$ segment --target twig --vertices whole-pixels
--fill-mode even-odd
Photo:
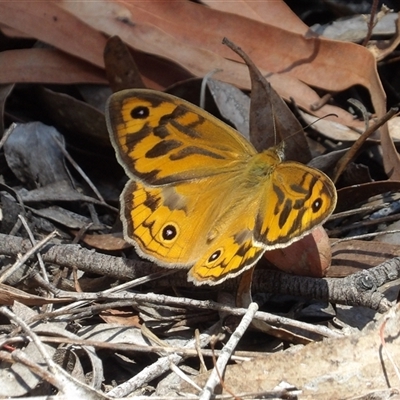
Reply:
[[[395,214],[373,219],[363,220],[359,222],[352,223],[348,225],[345,225],[329,230],[329,235],[333,237],[337,237],[343,235],[347,232],[356,229],[364,228],[373,226],[378,225],[389,222],[398,221],[400,218],[400,214]],[[376,235],[383,232],[374,232],[375,236]]]
[[[33,246],[37,243],[31,230],[26,220],[23,215],[18,215],[18,217],[21,221],[26,231]],[[45,267],[43,260],[40,253],[37,253],[36,256],[38,260],[43,278],[45,281],[49,282],[48,276]]]
[[[367,205],[367,204],[360,207],[344,211],[339,212],[334,214],[329,217],[328,221],[332,221],[333,220],[347,217],[363,213],[371,213],[377,210],[379,210],[391,204],[387,202],[385,203],[373,205]]]
[[[149,346],[127,343],[120,343],[106,342],[87,339],[76,339],[64,337],[43,336],[39,336],[41,341],[46,343],[63,344],[70,344],[76,346],[82,346],[92,347],[96,349],[109,350],[115,352],[127,351],[141,353],[159,353],[163,352],[167,354],[171,354],[175,353],[184,357],[185,358],[194,357],[198,357],[199,353],[205,357],[212,357],[214,353],[219,357],[221,350],[201,349],[203,348],[196,349],[184,347],[165,346],[153,345]],[[241,361],[248,361],[255,358],[261,358],[265,357],[265,354],[254,351],[239,351],[232,355],[232,360]],[[21,339],[13,341],[17,344]],[[6,343],[10,343],[9,339]]]
[[[8,129],[5,132],[0,141],[0,150],[4,145],[4,144],[12,133],[13,133],[13,131],[16,127],[17,125],[14,123],[12,123]]]
[[[2,314],[21,327],[24,332],[29,336],[36,346],[48,367],[51,373],[56,374],[57,372],[57,367],[56,365],[38,337],[29,327],[24,321],[12,312],[6,307],[2,306],[0,309],[0,313]]]
[[[111,390],[108,394],[111,397],[124,397],[131,393],[145,384],[158,377],[170,369],[170,363],[177,364],[184,360],[185,357],[175,354],[164,357],[162,357],[151,365],[145,368],[140,372],[136,376]],[[209,343],[211,335],[215,330],[220,328],[220,324],[216,323],[207,330],[206,332],[201,335],[201,345],[204,346]],[[186,347],[191,349],[195,348],[195,340],[193,339],[188,342]]]
[[[18,215],[19,220],[21,221],[26,231],[33,246],[37,243],[32,232],[24,216],[20,214],[21,215]],[[40,253],[38,251],[36,254],[39,263],[41,274],[46,282],[49,282],[49,280],[47,272],[42,258]],[[53,304],[50,303],[43,306],[44,312],[49,312],[53,309]],[[48,292],[48,296],[46,297],[52,298],[54,295],[50,292]]]
[[[105,296],[102,292],[98,293],[78,293],[61,291],[55,288],[54,293],[59,297],[84,299],[87,301],[102,301],[117,300],[131,302],[130,304],[137,303],[149,303],[167,305],[186,308],[193,308],[208,309],[220,312],[225,312],[231,315],[242,316],[248,311],[244,308],[237,308],[218,303],[211,301],[203,301],[180,297],[180,298],[165,295],[150,293],[144,294],[127,292],[113,293],[109,293]],[[277,326],[281,329],[302,331],[317,337],[313,340],[321,339],[325,337],[334,337],[341,336],[325,327],[309,324],[302,322],[264,312],[257,312],[255,318],[274,326]],[[49,318],[61,315],[59,311],[49,313],[45,316]],[[51,291],[51,286],[47,284],[46,288]],[[76,310],[75,312],[83,312],[86,310]],[[94,309],[90,309],[89,314],[93,313]],[[271,334],[278,334],[271,330]],[[103,306],[95,306],[98,308]]]
[[[200,364],[200,373],[206,372],[207,370],[207,368],[204,359],[201,347],[200,346],[200,333],[199,329],[195,329],[195,345],[196,351],[198,354],[198,356]],[[215,352],[211,353],[214,354],[214,353]]]
[[[2,275],[0,277],[0,283],[4,282],[12,273],[23,265],[31,256],[37,252],[47,243],[53,238],[56,236],[57,232],[53,230],[53,232],[39,242],[35,245],[29,250],[18,260],[10,267],[4,271]]]
[[[239,341],[243,336],[245,332],[251,323],[258,309],[258,305],[255,303],[251,303],[249,306],[247,311],[235,331],[231,336],[227,343],[222,350],[217,362],[213,370],[210,375],[208,380],[200,395],[199,400],[209,400],[213,394],[215,388],[220,382],[220,377],[223,373],[230,358]]]
[[[379,0],[373,0],[373,5],[372,3],[370,17],[368,24],[368,30],[366,36],[363,41],[362,44],[362,46],[366,46],[372,35],[373,28],[375,27],[375,18],[377,11],[378,6],[379,4]]]
[[[53,137],[54,140],[57,145],[63,154],[73,166],[76,170],[82,177],[93,191],[100,201],[104,204],[106,204],[106,203],[104,199],[93,183],[92,183],[90,179],[82,169],[73,159],[67,151],[64,146],[57,138]]]
[[[376,288],[387,282],[392,281],[394,276],[400,276],[400,263],[392,263],[390,275],[385,272],[388,264],[384,263],[373,269],[375,276],[380,272],[384,278],[377,281],[373,290],[363,290],[356,295],[356,287],[351,286],[351,296],[342,290],[348,284],[352,285],[352,276],[341,279],[326,278],[322,279],[301,277],[289,275],[279,271],[263,270],[256,268],[253,283],[253,291],[287,294],[297,294],[304,297],[325,300],[350,305],[362,305],[383,312],[388,310],[391,306],[382,293],[377,292]],[[134,279],[153,272],[166,271],[152,265],[150,262],[129,260],[98,253],[82,248],[76,245],[53,245],[41,253],[44,261],[71,268],[76,267],[84,271],[113,277],[124,280]],[[31,250],[30,242],[21,238],[0,234],[0,254],[11,256],[16,256],[17,252]],[[157,286],[171,286],[194,287],[187,282],[186,271],[180,269],[171,277],[164,278],[157,281]],[[228,291],[237,289],[238,279],[230,279],[220,285],[219,289]],[[87,294],[82,295],[66,292],[56,292],[63,295],[82,300],[90,299]],[[109,296],[109,299],[124,299],[122,295]],[[99,294],[92,294],[93,298],[99,300]],[[343,299],[336,296],[341,292]]]
[[[398,108],[391,108],[384,116],[379,119],[362,134],[353,144],[350,148],[345,154],[338,162],[335,168],[334,173],[333,181],[336,182],[348,164],[356,155],[362,146],[365,142],[375,131],[389,120],[398,112]]]
[[[400,231],[399,229],[395,230],[391,230],[379,232],[374,232],[365,234],[355,235],[353,236],[340,239],[332,243],[332,247],[338,244],[339,243],[348,241],[357,240],[368,239],[391,234],[398,234]]]
[[[108,397],[77,380],[71,376],[54,362],[37,335],[35,334],[25,322],[3,305],[0,309],[0,313],[16,323],[32,340],[46,363],[49,371],[28,359],[22,351],[18,350],[13,351],[11,356],[14,360],[22,363],[31,369],[41,377],[55,386],[64,394],[68,393],[73,398],[84,398],[90,400],[107,399]]]
[[[175,271],[168,270],[170,271],[162,271],[145,276],[113,287],[102,292],[106,296],[113,293],[118,293],[146,283],[175,273]],[[56,311],[61,315],[68,311],[88,304],[88,301],[82,300],[81,301],[77,301],[69,305],[60,308]],[[46,289],[51,291],[55,294],[61,293],[53,286],[49,283],[45,284],[37,274],[34,278],[40,285]],[[84,297],[85,295],[83,292],[82,294]]]

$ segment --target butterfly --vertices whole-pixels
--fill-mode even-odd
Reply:
[[[184,100],[165,93],[146,89],[129,89],[114,93],[109,99],[106,108],[106,119],[111,141],[119,161],[129,179],[120,197],[122,222],[125,240],[133,245],[139,255],[163,267],[188,269],[188,280],[197,285],[207,284],[214,285],[236,276],[254,265],[266,251],[285,247],[304,236],[330,216],[336,206],[336,192],[334,184],[323,172],[297,162],[284,160],[284,145],[279,145],[258,153],[249,141],[238,132],[202,109]]]

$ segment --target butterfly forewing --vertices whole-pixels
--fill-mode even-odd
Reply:
[[[138,178],[148,184],[159,185],[210,176],[221,173],[237,168],[235,161],[241,162],[257,152],[252,145],[243,138],[239,137],[237,132],[230,127],[204,111],[187,102],[170,95],[140,89],[118,92],[111,96],[107,108],[106,117],[113,144],[116,149],[118,158],[129,176]]]

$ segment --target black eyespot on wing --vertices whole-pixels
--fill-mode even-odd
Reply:
[[[171,224],[167,224],[162,230],[162,237],[164,241],[170,241],[174,240],[177,236],[177,227]]]
[[[321,209],[323,202],[324,201],[320,198],[317,198],[313,203],[311,207],[312,207],[312,211],[315,213],[319,211]]]
[[[220,257],[222,253],[221,250],[218,250],[216,251],[212,254],[211,255],[208,260],[208,263],[210,263],[215,261]]]
[[[148,117],[150,112],[148,107],[142,106],[138,106],[133,109],[132,109],[130,114],[133,119],[144,119]]]

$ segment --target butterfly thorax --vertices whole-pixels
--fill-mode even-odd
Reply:
[[[245,175],[247,175],[246,186],[252,187],[257,186],[265,182],[275,169],[282,161],[279,155],[275,150],[275,148],[271,148],[255,155],[250,159],[246,167]]]

